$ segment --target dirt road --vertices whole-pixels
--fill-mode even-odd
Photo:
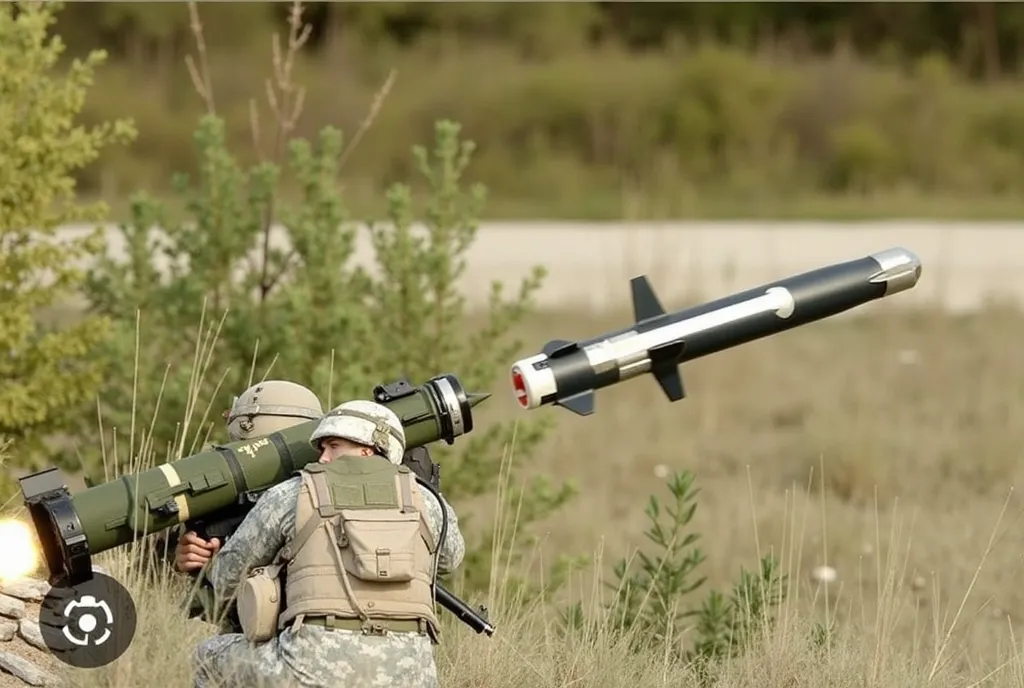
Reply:
[[[901,246],[916,252],[924,264],[923,278],[915,290],[886,301],[886,308],[924,300],[941,303],[954,310],[973,309],[990,293],[1024,300],[1024,223],[946,223],[924,221],[877,223],[795,223],[715,222],[637,223],[491,222],[483,225],[471,250],[463,284],[471,303],[485,302],[490,281],[498,278],[513,289],[533,265],[544,265],[549,273],[539,298],[541,306],[570,306],[599,309],[628,307],[628,279],[639,274],[648,273],[667,308],[688,296],[711,299],[834,262],[860,257],[885,248]],[[368,267],[374,264],[373,252],[364,233],[358,244],[356,259]],[[280,245],[284,236],[277,234],[273,243]],[[120,252],[119,242],[113,241],[114,252]]]

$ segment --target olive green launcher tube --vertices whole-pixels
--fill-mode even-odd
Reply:
[[[139,473],[128,475],[88,489],[73,496],[74,507],[93,555],[130,542],[134,539],[231,506],[246,492],[262,490],[284,480],[291,472],[318,458],[308,440],[317,421],[308,421],[266,438],[232,443]]]
[[[86,489],[72,497],[73,508],[78,517],[91,555],[123,545],[143,536],[232,507],[248,492],[259,492],[283,481],[319,456],[308,440],[319,421],[309,421],[265,437],[222,445],[182,459]],[[431,380],[402,394],[376,398],[398,415],[405,429],[407,449],[441,440],[449,443],[472,429],[472,408],[487,398],[487,394],[466,394],[454,376],[446,375]]]

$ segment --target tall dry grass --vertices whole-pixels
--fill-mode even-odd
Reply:
[[[691,669],[668,660],[665,647],[634,653],[629,642],[593,625],[576,634],[564,634],[555,612],[572,600],[598,611],[611,563],[640,546],[646,496],[662,489],[666,471],[692,469],[702,491],[693,527],[702,534],[708,588],[726,586],[761,554],[775,552],[790,580],[777,623],[742,657],[723,666],[713,686],[938,686],[1024,686],[1018,627],[1024,606],[1019,584],[1023,540],[1020,502],[1013,489],[1021,477],[1023,363],[1018,354],[1024,319],[1015,309],[995,307],[971,316],[950,316],[937,311],[905,312],[880,305],[866,317],[840,317],[750,344],[683,366],[689,398],[677,404],[666,403],[651,379],[636,380],[599,393],[597,417],[578,418],[558,409],[560,424],[541,450],[537,470],[578,481],[582,493],[565,512],[545,523],[527,574],[539,580],[556,553],[592,554],[592,565],[571,575],[568,588],[530,599],[510,595],[505,576],[524,572],[502,560],[515,528],[515,513],[497,513],[498,498],[454,506],[481,526],[500,529],[495,571],[486,602],[498,629],[494,638],[479,637],[447,616],[438,660],[446,686],[696,686]],[[146,574],[138,549],[128,547],[97,558],[133,591],[139,611],[139,631],[127,654],[104,670],[67,672],[70,686],[190,685],[192,649],[214,629],[182,613],[188,578],[163,572]],[[524,354],[553,336],[591,336],[627,321],[628,314],[599,316],[546,312],[535,317],[524,333]],[[150,409],[139,409],[136,446],[116,449],[142,467],[167,456],[144,442]],[[479,424],[518,412],[502,381],[478,417]],[[813,566],[834,566],[839,578],[828,586],[809,578]],[[519,461],[512,446],[495,463]],[[197,346],[197,375],[202,372],[205,342]],[[834,629],[825,643],[820,628]],[[195,414],[206,412],[197,398]]]

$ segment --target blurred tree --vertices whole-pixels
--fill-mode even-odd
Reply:
[[[87,129],[77,121],[97,68],[106,56],[98,51],[74,62],[65,74],[54,69],[64,47],[60,39],[48,34],[59,6],[52,3],[3,3],[0,12],[0,264],[0,433],[16,441],[10,449],[22,468],[36,467],[45,439],[75,426],[75,410],[94,399],[104,371],[92,353],[108,333],[106,318],[88,317],[65,327],[46,327],[39,320],[40,312],[72,297],[83,281],[82,262],[99,249],[99,232],[83,227],[80,237],[57,236],[59,226],[100,221],[107,210],[103,204],[81,206],[76,202],[73,173],[94,161],[103,147],[133,139],[134,129],[129,120],[117,120]]]

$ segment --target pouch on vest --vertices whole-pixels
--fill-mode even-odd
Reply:
[[[244,636],[252,642],[264,642],[276,636],[278,620],[281,609],[282,594],[280,576],[283,564],[274,564],[254,569],[239,587],[236,602],[238,615]]]
[[[382,463],[341,464],[323,471],[311,469],[309,477],[318,496],[322,516],[330,521],[329,528],[334,528],[343,567],[353,576],[366,582],[399,583],[412,581],[417,573],[417,552],[424,529],[423,516],[416,507],[412,497],[413,476],[407,467],[396,467],[382,459]],[[352,471],[346,475],[327,475],[335,471]]]
[[[378,509],[341,509],[341,521],[338,525],[339,543],[345,568],[353,575],[361,580],[373,582],[406,582],[412,580],[416,571],[416,548],[420,539],[420,516],[417,511],[401,512],[396,510]]]
[[[407,583],[417,574],[417,553],[422,535],[421,515],[414,505],[412,475],[408,468],[399,467],[396,476],[393,467],[387,466],[381,478],[354,484],[338,481],[322,473],[314,473],[310,476],[315,489],[320,493],[330,491],[330,501],[337,510],[328,527],[334,527],[342,562],[346,570],[357,578],[372,583]]]

